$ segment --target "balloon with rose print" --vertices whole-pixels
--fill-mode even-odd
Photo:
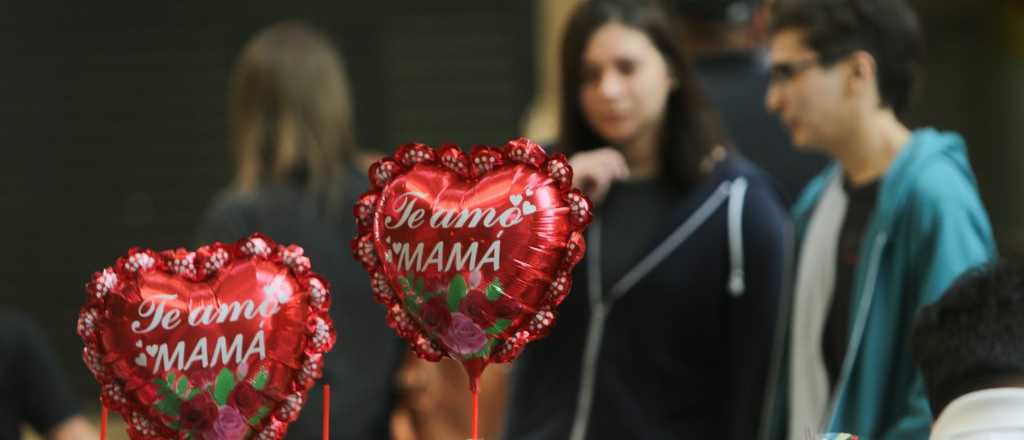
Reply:
[[[423,358],[435,361],[445,356],[461,361],[470,376],[471,389],[475,392],[479,375],[489,362],[507,362],[515,358],[529,341],[545,336],[554,323],[556,307],[570,291],[570,271],[584,253],[583,231],[591,218],[589,199],[571,187],[572,171],[563,155],[550,156],[538,145],[526,139],[516,139],[501,148],[477,147],[468,155],[452,144],[435,149],[421,144],[404,145],[393,156],[375,163],[369,170],[371,189],[359,199],[353,210],[361,231],[352,244],[353,254],[368,271],[375,298],[386,307],[387,323]]]
[[[82,358],[100,383],[103,405],[123,415],[132,439],[179,438],[211,440],[281,438],[302,407],[308,390],[322,373],[323,355],[334,345],[335,333],[327,312],[330,302],[328,282],[313,272],[300,246],[280,246],[264,235],[255,234],[234,244],[214,243],[191,252],[182,249],[160,252],[133,248],[113,266],[96,273],[87,285],[88,299],[80,313],[78,331],[85,344]]]

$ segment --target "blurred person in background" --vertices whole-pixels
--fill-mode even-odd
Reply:
[[[398,387],[403,390],[402,399],[392,418],[392,440],[465,439],[471,430],[472,416],[471,396],[466,372],[462,364],[447,357],[436,363],[423,360],[410,353],[398,375]],[[489,364],[480,378],[479,425],[479,439],[500,439],[503,412],[506,400],[505,392],[508,366],[504,364]]]
[[[21,439],[22,424],[27,424],[37,433],[49,440],[93,440],[100,437],[91,424],[79,413],[80,407],[43,331],[33,321],[14,311],[0,308],[0,367],[0,439]]]
[[[712,103],[721,115],[725,126],[736,147],[743,155],[762,168],[780,185],[787,204],[791,203],[810,180],[825,167],[826,159],[824,155],[793,149],[786,133],[778,119],[764,109],[763,100],[770,80],[763,45],[763,28],[766,8],[757,0],[666,0],[669,10],[673,14],[684,45],[694,60],[694,67]]]
[[[973,270],[960,277],[939,301],[922,309],[914,323],[911,342],[915,361],[922,372],[931,410],[937,417],[930,435],[931,440],[1007,440],[1024,438],[1024,353],[1024,280],[1019,269],[1007,262],[996,262]]]
[[[405,347],[384,322],[382,307],[373,300],[366,272],[352,258],[348,244],[358,230],[350,210],[358,196],[366,190],[367,181],[353,134],[351,98],[343,64],[327,36],[309,26],[298,22],[284,22],[266,28],[248,41],[231,75],[228,97],[228,121],[235,171],[233,184],[215,198],[202,219],[197,238],[198,243],[217,241],[233,242],[254,232],[264,233],[280,243],[300,245],[313,263],[313,268],[331,282],[332,302],[330,311],[340,341],[326,357],[323,382],[331,384],[331,437],[342,439],[383,439],[389,437],[389,419],[396,402],[394,381]],[[322,405],[322,386],[316,386],[310,393],[299,419],[289,428],[289,438],[306,439],[320,436]]]
[[[572,292],[558,310],[558,319],[550,335],[529,345],[514,364],[505,438],[518,440],[647,439],[689,438],[750,439],[758,430],[783,270],[785,212],[769,177],[729,149],[728,142],[666,15],[654,2],[622,0],[583,1],[570,16],[562,44],[560,149],[571,155],[575,186],[584,188],[598,205],[587,233],[587,255],[574,272]]]
[[[919,79],[917,68],[922,55],[922,36],[915,12],[902,0],[776,0],[771,11],[770,38],[771,83],[766,96],[766,106],[781,117],[796,148],[822,151],[835,162],[809,184],[793,208],[798,251],[792,319],[785,322],[789,333],[777,351],[782,367],[773,382],[779,384],[772,409],[774,439],[804,440],[808,432],[846,432],[877,440],[927,439],[931,417],[920,375],[912,363],[909,341],[912,319],[921,306],[936,301],[960,272],[989,260],[995,252],[990,222],[979,196],[962,137],[930,128],[911,130],[902,122]]]

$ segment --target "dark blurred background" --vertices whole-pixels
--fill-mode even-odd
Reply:
[[[82,396],[91,399],[97,389],[80,359],[81,342],[75,333],[76,314],[83,301],[83,287],[92,272],[111,264],[132,245],[155,249],[190,246],[199,215],[215,192],[227,184],[232,174],[226,144],[225,97],[229,71],[247,38],[265,26],[290,17],[313,23],[331,34],[344,56],[353,86],[358,136],[364,147],[383,151],[405,142],[501,143],[514,136],[532,90],[533,36],[531,2],[432,1],[428,2],[253,2],[225,5],[218,2],[160,2],[123,6],[63,1],[59,5],[7,2],[0,6],[0,51],[4,60],[0,78],[0,124],[5,156],[0,162],[0,190],[6,246],[0,260],[2,302],[29,313],[43,325]]]
[[[387,151],[404,142],[476,144],[499,143],[524,133],[540,138],[551,136],[553,57],[560,16],[574,0],[253,2],[233,4],[214,2],[143,2],[129,6],[63,1],[46,3],[4,2],[1,6],[0,132],[5,154],[0,163],[0,201],[5,252],[0,253],[0,293],[3,302],[30,315],[44,326],[81,396],[92,401],[97,388],[80,360],[81,343],[74,330],[88,277],[136,245],[155,249],[190,246],[198,216],[215,192],[231,179],[225,132],[225,94],[229,70],[246,39],[266,25],[287,18],[303,19],[328,31],[343,54],[353,85],[359,143],[370,150]],[[1021,1],[916,0],[928,34],[927,81],[911,119],[917,123],[960,131],[967,138],[973,163],[1004,255],[1024,256],[1024,103],[1024,5]]]

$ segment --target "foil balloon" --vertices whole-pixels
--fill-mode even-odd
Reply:
[[[80,313],[77,330],[84,342],[83,360],[101,385],[101,399],[105,406],[123,415],[132,439],[180,438],[185,439],[277,439],[284,436],[288,424],[297,417],[308,391],[322,374],[323,356],[335,343],[334,327],[327,313],[330,301],[327,281],[311,271],[310,262],[299,246],[279,246],[267,237],[257,234],[233,244],[214,243],[192,252],[182,249],[162,252],[133,248],[113,266],[96,273],[87,285],[88,299]]]
[[[563,155],[548,156],[541,147],[525,139],[517,139],[500,148],[477,147],[468,155],[452,144],[436,149],[420,144],[403,145],[395,154],[372,165],[369,171],[371,190],[360,197],[354,209],[361,235],[352,242],[353,253],[370,274],[374,297],[387,308],[387,323],[424,359],[436,361],[445,355],[462,362],[470,377],[471,390],[476,391],[478,376],[489,362],[511,362],[528,342],[545,336],[554,322],[556,306],[569,294],[572,267],[584,256],[583,230],[591,219],[590,202],[580,191],[571,188],[572,171]]]

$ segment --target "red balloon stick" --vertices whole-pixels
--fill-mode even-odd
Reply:
[[[330,384],[323,384],[323,405],[322,436],[323,440],[329,440],[330,412]]]
[[[478,440],[478,434],[479,398],[479,389],[477,388],[472,390],[472,435],[471,440]]]
[[[107,436],[107,430],[108,410],[106,406],[101,404],[100,431],[100,440],[106,440]]]

